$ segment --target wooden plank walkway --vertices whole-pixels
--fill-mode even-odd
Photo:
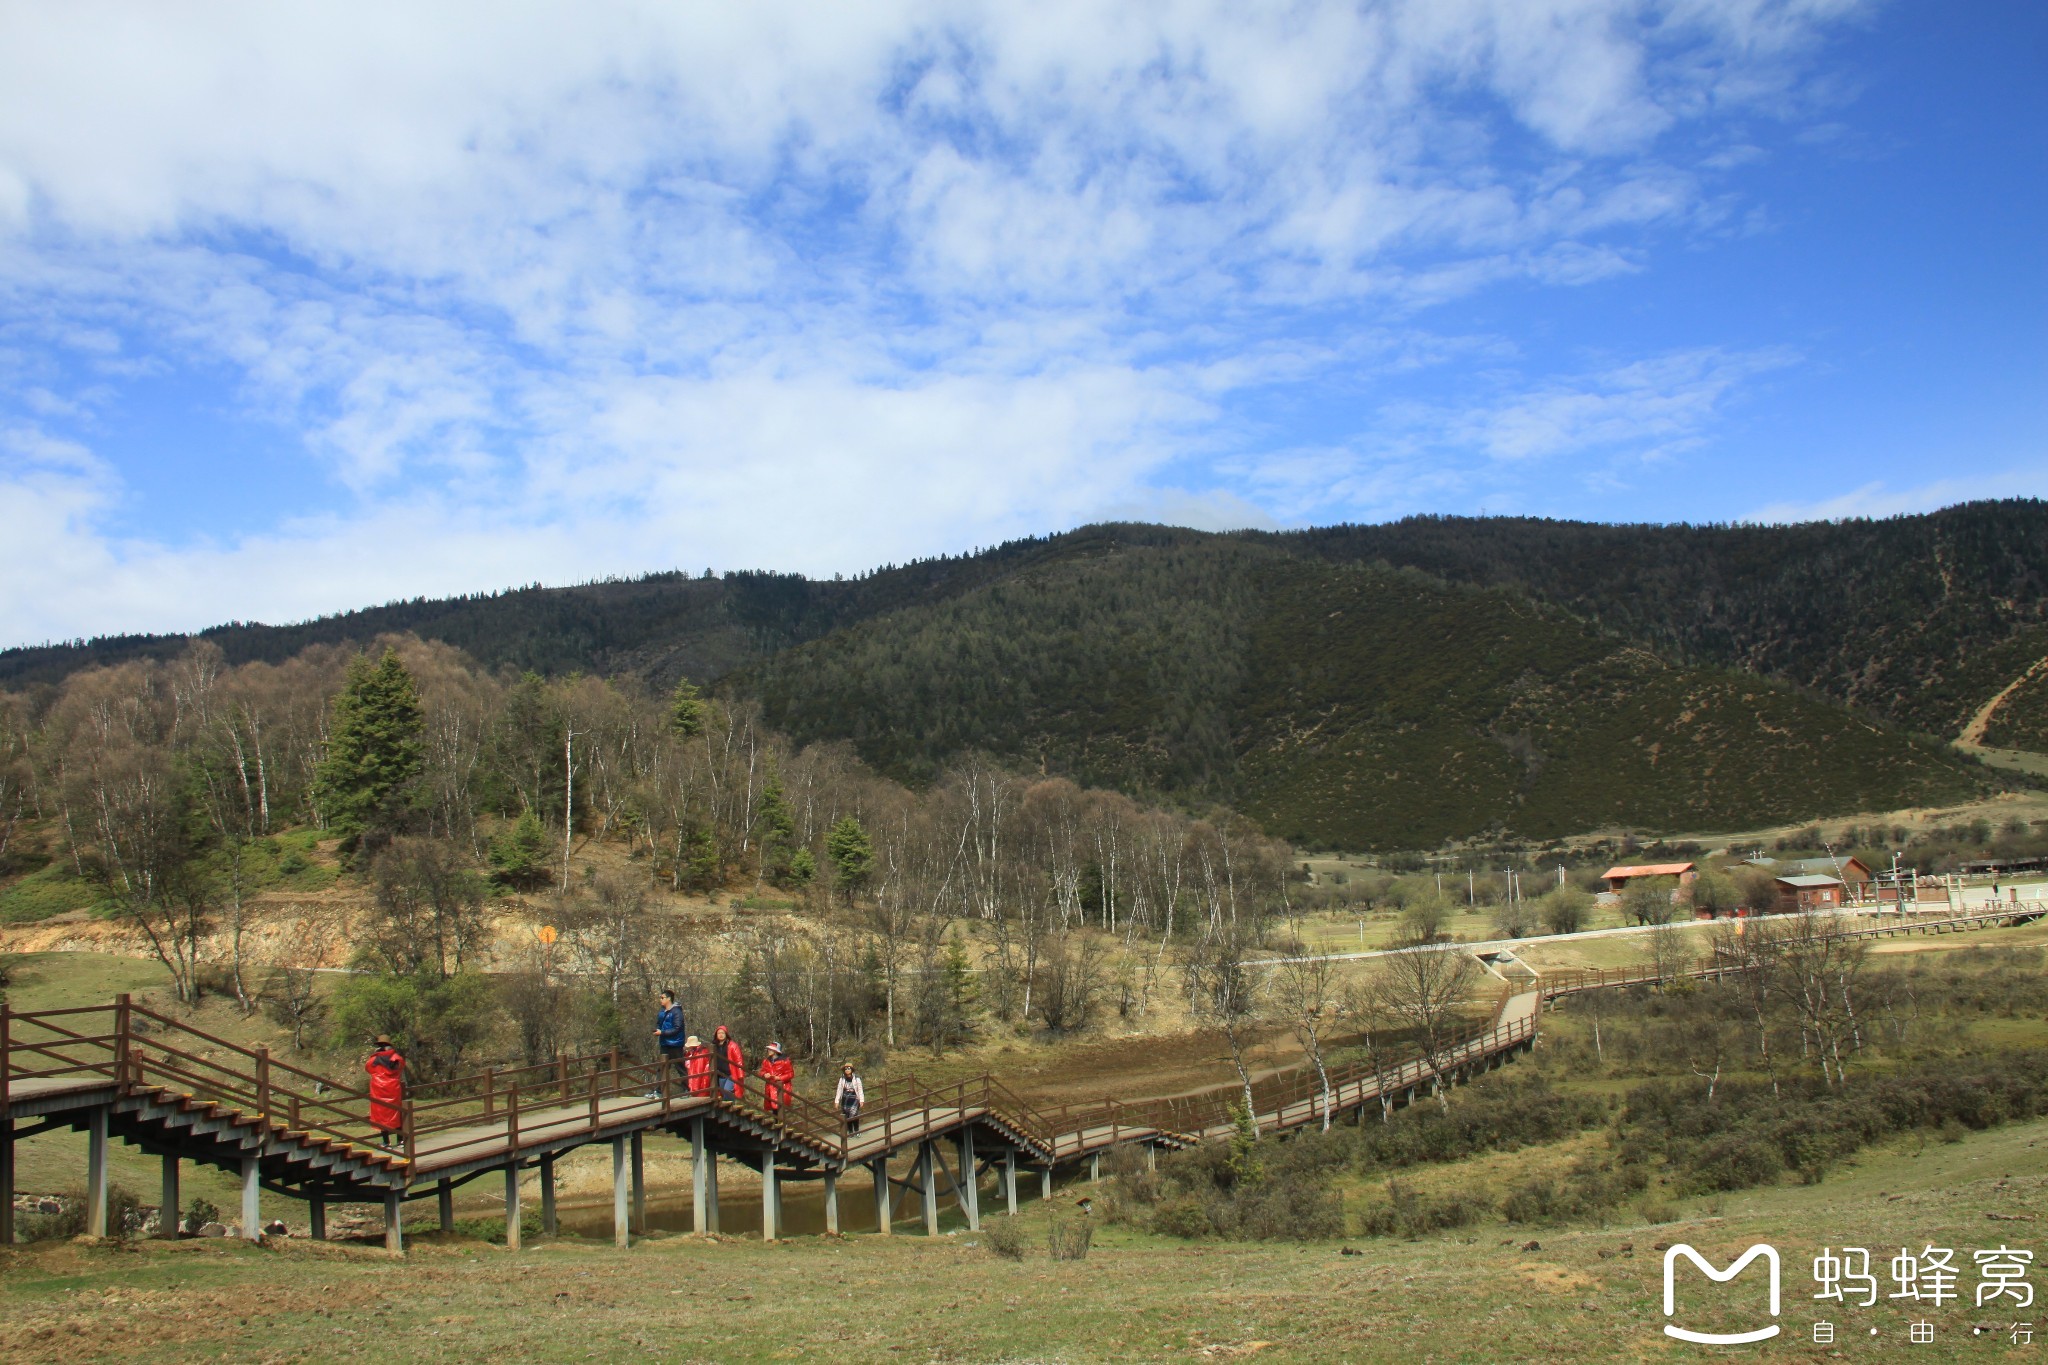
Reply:
[[[626,1159],[632,1150],[632,1202],[639,1203],[639,1142],[648,1131],[684,1133],[702,1157],[726,1155],[756,1167],[771,1192],[777,1175],[823,1177],[832,1210],[838,1176],[857,1167],[882,1172],[898,1154],[914,1154],[928,1229],[936,1225],[931,1187],[938,1143],[959,1144],[961,1169],[974,1170],[973,1151],[1001,1154],[1011,1200],[1019,1161],[1050,1173],[1122,1146],[1176,1147],[1229,1137],[1242,1087],[1226,1084],[1193,1095],[1035,1110],[988,1076],[933,1089],[910,1079],[875,1088],[875,1104],[850,1134],[835,1111],[799,1096],[774,1115],[749,1102],[680,1093],[667,1066],[625,1060],[615,1053],[567,1059],[416,1088],[404,1103],[405,1130],[388,1146],[369,1124],[366,1095],[137,1007],[123,996],[110,1005],[18,1015],[0,1006],[0,1215],[10,1225],[14,1135],[64,1123],[91,1131],[101,1180],[109,1135],[165,1155],[167,1203],[175,1204],[175,1163],[187,1158],[241,1171],[249,1210],[259,1187],[311,1201],[317,1227],[325,1200],[384,1200],[394,1248],[400,1200],[437,1196],[446,1222],[452,1185],[492,1170],[506,1173],[509,1216],[517,1207],[518,1170],[584,1144],[612,1141],[622,1230],[628,1201]],[[1648,969],[1551,973],[1504,990],[1489,1025],[1436,1058],[1416,1057],[1376,1071],[1356,1065],[1332,1069],[1327,1082],[1307,1067],[1262,1078],[1253,1085],[1253,1121],[1261,1133],[1281,1133],[1381,1104],[1404,1103],[1494,1065],[1532,1044],[1543,1004],[1574,993],[1666,979]],[[2023,902],[1984,913],[1882,924],[1851,931],[1852,938],[1969,931],[2041,918],[2048,906]],[[1744,968],[1714,963],[1666,976],[1715,977]],[[973,1222],[972,1179],[955,1189]],[[764,1233],[774,1227],[776,1200],[764,1200]],[[715,1184],[698,1192],[715,1204]]]

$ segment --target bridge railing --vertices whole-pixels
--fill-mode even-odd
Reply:
[[[641,1062],[612,1049],[585,1054],[564,1054],[546,1062],[492,1069],[411,1088],[404,1103],[406,1155],[416,1156],[423,1141],[431,1143],[437,1159],[459,1151],[517,1145],[524,1139],[571,1137],[608,1126],[607,1101],[655,1099],[663,1121],[701,1094],[693,1096],[669,1057]],[[820,1153],[844,1156],[845,1132],[837,1111],[792,1090],[777,1112],[748,1101],[743,1087],[736,1102],[712,1094],[714,1103],[739,1107],[762,1125],[782,1129]],[[466,1129],[478,1130],[452,1143],[448,1139]]]
[[[108,1005],[19,1013],[0,1007],[0,1113],[9,1090],[19,1082],[34,1079],[103,1077],[124,1088],[158,1090],[231,1109],[289,1130],[366,1146],[375,1130],[368,1120],[368,1095],[272,1057],[266,1047],[245,1047],[135,1004],[125,993]]]
[[[871,1134],[878,1123],[886,1149],[921,1137],[971,1114],[986,1114],[1004,1119],[1028,1141],[1049,1151],[1055,1133],[1045,1115],[986,1072],[978,1076],[949,1083],[929,1084],[912,1075],[893,1078],[870,1087],[862,1125]]]

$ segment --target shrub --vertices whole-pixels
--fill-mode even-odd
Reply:
[[[1472,1087],[1473,1100],[1446,1113],[1436,1106],[1414,1106],[1397,1114],[1388,1123],[1368,1124],[1355,1131],[1356,1152],[1365,1164],[1392,1167],[1458,1160],[1487,1151],[1512,1151],[1530,1145],[1551,1142],[1607,1121],[1608,1105],[1598,1097],[1557,1092],[1541,1076],[1478,1082]]]
[[[29,1214],[17,1219],[16,1236],[19,1242],[36,1242],[68,1239],[85,1234],[87,1218],[87,1199],[84,1190],[70,1190],[58,1195],[59,1210],[54,1213]],[[107,1227],[110,1237],[127,1238],[139,1232],[145,1221],[138,1197],[119,1184],[109,1186]]]
[[[1455,1192],[1434,1196],[1423,1195],[1401,1180],[1390,1180],[1387,1184],[1387,1202],[1368,1209],[1362,1220],[1362,1232],[1377,1236],[1398,1235],[1416,1237],[1429,1232],[1466,1226],[1491,1212],[1489,1205],[1478,1196]]]
[[[1242,1240],[1293,1241],[1329,1240],[1341,1237],[1345,1230],[1342,1197],[1338,1190],[1318,1182],[1280,1179],[1239,1195],[1237,1200],[1235,1235]]]
[[[1186,1195],[1162,1202],[1153,1212],[1149,1220],[1151,1230],[1162,1235],[1191,1239],[1213,1235],[1218,1231],[1206,1210],[1202,1197],[1194,1195]]]
[[[1048,1226],[1047,1242],[1049,1254],[1054,1261],[1079,1261],[1085,1259],[1091,1246],[1094,1227],[1092,1219],[1085,1217],[1072,1220],[1064,1220],[1055,1215]]]
[[[1023,1234],[1013,1218],[1006,1214],[988,1220],[983,1227],[983,1243],[992,1254],[999,1259],[1021,1262],[1025,1255],[1025,1242]]]
[[[1748,1135],[1732,1135],[1707,1145],[1684,1164],[1684,1185],[1693,1192],[1731,1191],[1752,1187],[1775,1179],[1785,1165],[1779,1153],[1766,1143]]]
[[[59,1196],[59,1210],[54,1213],[33,1213],[18,1217],[16,1221],[16,1237],[18,1242],[29,1243],[68,1239],[83,1234],[86,1223],[86,1204],[82,1193],[68,1192]]]

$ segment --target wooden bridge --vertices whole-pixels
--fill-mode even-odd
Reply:
[[[839,1181],[857,1168],[869,1178],[880,1231],[890,1233],[900,1202],[913,1200],[927,1234],[937,1231],[941,1190],[976,1229],[984,1179],[1014,1213],[1021,1169],[1036,1171],[1046,1198],[1057,1170],[1085,1165],[1098,1176],[1103,1155],[1124,1147],[1155,1153],[1229,1136],[1244,1090],[1230,1084],[1178,1097],[1033,1107],[991,1076],[934,1087],[909,1078],[871,1087],[859,1129],[849,1133],[835,1110],[796,1095],[776,1113],[751,1102],[687,1094],[670,1064],[632,1061],[614,1050],[410,1087],[397,1140],[386,1146],[368,1119],[368,1094],[134,1004],[126,995],[111,1004],[17,1014],[0,1005],[0,1246],[13,1242],[14,1142],[57,1127],[88,1134],[87,1232],[107,1233],[107,1143],[117,1138],[162,1157],[162,1209],[178,1210],[181,1162],[196,1161],[240,1175],[242,1233],[259,1236],[263,1191],[307,1201],[313,1236],[324,1237],[326,1206],[337,1202],[382,1204],[389,1250],[401,1251],[404,1203],[433,1196],[443,1229],[453,1226],[453,1190],[480,1177],[503,1179],[508,1245],[519,1246],[523,1171],[538,1167],[542,1228],[555,1231],[554,1164],[563,1153],[598,1142],[612,1145],[614,1238],[623,1246],[645,1222],[644,1136],[671,1132],[691,1143],[695,1230],[718,1228],[718,1158],[738,1159],[761,1175],[763,1237],[781,1235],[781,1190],[788,1181],[822,1181],[827,1232],[839,1231]],[[1543,1004],[1578,991],[1661,980],[1653,969],[1548,973],[1527,989],[1505,988],[1486,1027],[1435,1057],[1418,1055],[1385,1067],[1290,1068],[1252,1084],[1252,1116],[1262,1134],[1290,1131],[1374,1106],[1410,1103],[1426,1091],[1501,1064],[1533,1042]],[[2037,919],[2045,910],[2037,904],[1851,931],[1858,936],[1954,932]],[[1682,974],[1708,977],[1740,968],[1708,965]]]
[[[196,1161],[240,1175],[243,1235],[259,1236],[263,1191],[307,1201],[313,1237],[324,1237],[329,1203],[382,1204],[388,1249],[401,1251],[404,1202],[434,1197],[443,1229],[453,1225],[453,1190],[482,1176],[503,1179],[508,1244],[519,1246],[523,1171],[538,1167],[542,1226],[555,1231],[553,1164],[565,1151],[600,1142],[613,1146],[614,1237],[623,1245],[644,1223],[643,1137],[650,1132],[676,1133],[691,1145],[695,1229],[716,1229],[718,1157],[740,1160],[761,1175],[763,1237],[780,1234],[782,1187],[791,1180],[822,1180],[827,1231],[838,1232],[840,1179],[857,1168],[868,1175],[881,1232],[889,1233],[900,1202],[912,1201],[928,1234],[938,1227],[941,1192],[978,1228],[982,1183],[991,1176],[1008,1211],[1016,1210],[1020,1169],[1038,1173],[1041,1197],[1050,1197],[1054,1171],[1083,1165],[1096,1177],[1104,1154],[1125,1147],[1153,1154],[1230,1134],[1243,1092],[1236,1084],[1172,1098],[1034,1107],[990,1076],[937,1087],[910,1078],[871,1087],[858,1131],[848,1132],[837,1112],[797,1095],[776,1113],[753,1102],[687,1094],[670,1066],[599,1053],[412,1087],[403,1106],[404,1127],[388,1147],[368,1121],[368,1094],[142,1007],[124,996],[109,1005],[0,1015],[0,1245],[12,1243],[13,1150],[16,1140],[61,1127],[87,1132],[87,1231],[107,1233],[107,1143],[122,1139],[162,1158],[162,1209],[178,1210],[181,1162]],[[1500,1064],[1534,1039],[1538,997],[1504,994],[1488,1027],[1434,1059],[1417,1057],[1377,1070],[1358,1066],[1286,1070],[1253,1083],[1253,1115],[1261,1132],[1284,1132],[1373,1105],[1410,1102],[1424,1090]]]

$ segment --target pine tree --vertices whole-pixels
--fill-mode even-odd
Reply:
[[[1249,1186],[1259,1184],[1264,1178],[1263,1164],[1258,1155],[1258,1131],[1250,1111],[1243,1102],[1234,1100],[1228,1105],[1232,1128],[1224,1168],[1235,1186]]]
[[[703,732],[705,704],[697,688],[686,679],[681,679],[672,693],[669,716],[670,729],[678,738],[692,738]]]
[[[760,847],[760,863],[763,876],[781,882],[787,875],[788,848],[796,833],[794,816],[778,776],[771,776],[762,794],[757,821],[761,832]]]
[[[530,889],[548,879],[549,846],[544,827],[533,811],[529,810],[520,815],[508,832],[492,841],[489,856],[497,878],[502,884],[519,889]]]
[[[327,827],[343,835],[344,847],[353,849],[367,831],[397,826],[412,803],[424,765],[422,709],[412,677],[392,650],[388,649],[375,665],[361,655],[350,665],[343,690],[334,702],[332,730],[316,775],[318,797]]]
[[[806,887],[814,880],[816,873],[816,862],[809,848],[798,847],[790,856],[787,872],[787,879],[790,884],[799,888]]]
[[[846,895],[849,905],[857,892],[864,887],[872,876],[873,850],[871,839],[857,819],[850,814],[841,818],[828,832],[826,844],[827,855],[834,867],[835,885]]]

